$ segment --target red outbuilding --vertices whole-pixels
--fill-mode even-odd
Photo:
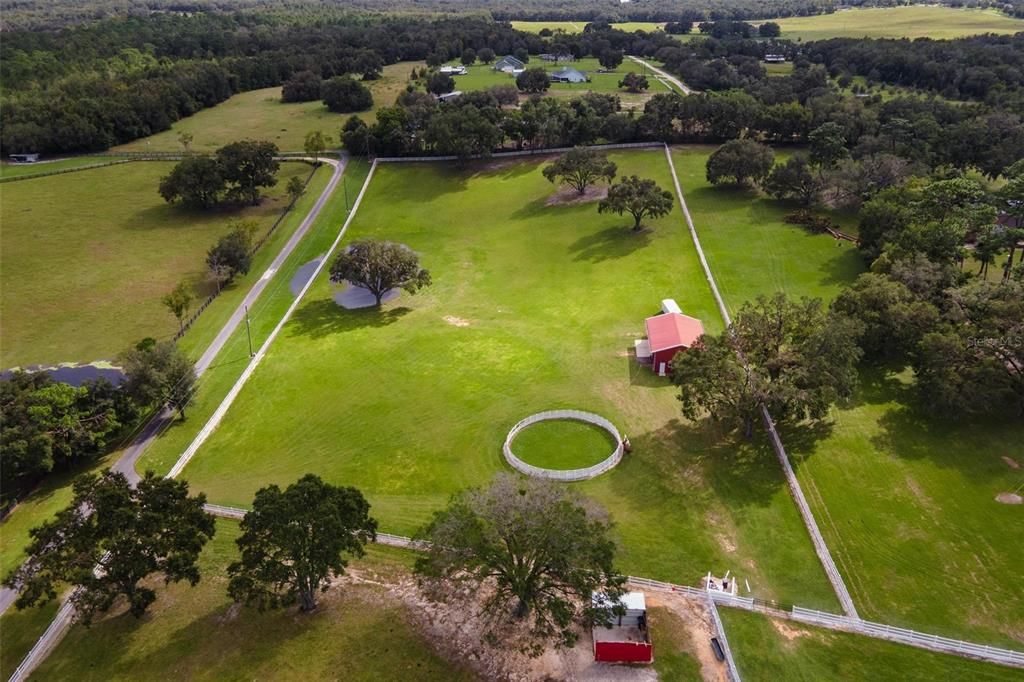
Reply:
[[[665,312],[645,320],[647,340],[652,367],[659,375],[665,375],[675,354],[692,347],[698,338],[705,333],[701,320],[676,312]]]

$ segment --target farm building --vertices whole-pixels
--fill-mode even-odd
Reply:
[[[645,598],[643,592],[630,592],[625,594],[616,602],[611,602],[604,594],[595,594],[592,601],[597,608],[613,608],[619,605],[623,611],[622,615],[613,616],[612,626],[595,626],[592,631],[594,646],[594,656],[596,661],[610,663],[653,663],[653,648],[648,631]]]
[[[445,65],[440,68],[439,71],[441,74],[452,75],[452,76],[459,75],[466,75],[467,71],[467,67],[460,65]]]
[[[525,67],[525,63],[511,55],[506,55],[497,61],[492,68],[496,71],[507,73],[514,73],[523,70]]]
[[[647,338],[635,342],[637,361],[651,364],[652,368],[662,377],[666,374],[669,366],[676,353],[689,349],[704,332],[703,325],[700,320],[683,314],[678,305],[673,299],[662,300],[662,313],[645,319]]]
[[[40,154],[36,153],[16,153],[9,155],[9,160],[13,163],[35,163],[39,161]]]
[[[764,57],[764,62],[769,63],[783,63],[787,60],[784,55],[774,54],[766,54]]]
[[[589,80],[585,73],[569,67],[565,67],[549,74],[551,82],[570,83],[583,83]]]
[[[537,56],[543,61],[552,62],[570,62],[575,61],[575,57],[571,54],[559,54],[543,53]]]
[[[457,98],[463,94],[462,91],[457,90],[448,93],[444,93],[436,96],[440,103],[444,103]]]

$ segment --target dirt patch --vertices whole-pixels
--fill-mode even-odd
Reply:
[[[1005,492],[997,495],[995,499],[996,501],[1004,504],[1017,505],[1024,504],[1024,497],[1018,494]]]
[[[1008,456],[1002,456],[1002,460],[1010,467],[1015,470],[1020,469],[1021,465],[1017,461],[1012,458]]]
[[[672,593],[648,591],[644,593],[648,608],[663,607],[679,617],[684,625],[689,641],[687,651],[695,657],[701,666],[701,675],[704,680],[714,682],[725,682],[729,679],[727,669],[724,663],[718,661],[711,648],[710,640],[716,634],[709,608],[704,601]],[[655,658],[658,654],[658,643],[656,639],[653,643],[655,650]]]
[[[788,643],[800,638],[813,637],[812,633],[804,629],[792,626],[783,620],[776,618],[768,618],[775,629]]]
[[[446,323],[458,327],[466,327],[471,326],[471,322],[466,319],[457,317],[455,316],[447,315],[442,318]]]
[[[586,188],[585,192],[581,195],[575,188],[568,186],[562,187],[545,201],[545,206],[584,204],[602,200],[607,197],[608,187],[603,185],[599,186],[591,185]]]
[[[937,506],[934,502],[924,491],[916,481],[915,479],[908,475],[905,478],[905,484],[913,496],[925,507],[931,511],[937,511]]]

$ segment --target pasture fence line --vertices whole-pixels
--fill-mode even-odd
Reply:
[[[767,407],[762,404],[760,408],[764,423],[768,431],[771,444],[783,469],[787,484],[800,513],[820,562],[845,614],[857,619],[858,613],[844,581],[833,559],[803,492]],[[732,326],[731,318],[706,257],[680,185],[669,146],[664,144],[664,148],[678,198],[705,276],[722,317],[727,326]]]
[[[787,608],[762,599],[733,595],[715,590],[671,583],[644,577],[627,575],[626,580],[633,585],[651,590],[678,594],[697,599],[708,600],[715,606],[720,605],[787,619],[832,630],[843,631],[941,653],[961,656],[1024,669],[1024,652],[959,640],[848,616],[835,614],[793,605]],[[430,543],[405,536],[377,532],[377,543],[385,545],[422,551],[429,548]],[[243,509],[206,504],[206,511],[225,518],[240,519],[247,511]],[[724,639],[725,630],[719,618],[715,618],[717,626]]]
[[[375,157],[375,161],[382,163],[409,163],[416,162],[451,161],[482,160],[528,156],[539,156],[563,153],[570,151],[575,147],[538,147],[529,149],[495,153],[484,155],[480,154],[467,157],[461,157],[454,155],[438,155],[395,157]],[[586,145],[586,148],[604,150],[658,148],[664,146],[664,142],[638,142],[636,143],[619,143],[599,145]]]
[[[533,477],[564,481],[581,481],[596,477],[616,466],[623,456],[623,446],[621,434],[612,422],[596,414],[575,410],[550,410],[531,415],[517,422],[508,433],[502,447],[505,458],[511,466],[522,473]],[[593,424],[602,428],[614,437],[616,444],[612,454],[602,461],[589,467],[567,470],[548,469],[528,464],[515,455],[511,446],[514,439],[524,429],[539,422],[552,420],[573,420]]]
[[[716,603],[709,590],[707,600],[710,612],[718,637],[719,643],[727,665],[728,674],[732,682],[741,682],[741,678],[734,660],[723,623],[720,618]]]
[[[210,294],[179,328],[172,338],[172,341],[177,342],[192,326],[203,312],[223,291],[223,287],[219,287],[216,291]],[[299,197],[293,197],[280,213],[271,226],[250,249],[250,255],[254,255],[271,237],[285,218],[292,210]],[[318,167],[314,167],[306,178],[303,184],[303,191],[307,189]]]
[[[29,174],[5,177],[0,179],[0,183],[3,183],[34,179],[99,168],[111,166],[130,162],[130,159],[121,159],[105,162],[85,165],[68,168],[58,169]]]

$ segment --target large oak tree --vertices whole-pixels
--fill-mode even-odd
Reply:
[[[189,496],[186,482],[157,477],[150,472],[133,489],[123,474],[107,470],[101,474],[84,476],[75,481],[73,501],[52,520],[30,531],[32,540],[27,549],[28,559],[7,577],[4,584],[19,592],[18,609],[39,605],[56,598],[66,584],[77,587],[70,598],[76,609],[76,617],[87,623],[97,614],[109,610],[121,595],[127,599],[130,612],[139,618],[156,598],[156,591],[141,583],[150,576],[161,576],[165,584],[186,580],[193,586],[201,579],[197,562],[202,548],[216,531],[214,518],[203,510],[205,495]]]
[[[431,543],[416,564],[415,571],[430,598],[447,602],[468,601],[470,609],[478,599],[487,623],[486,638],[536,655],[548,643],[571,646],[577,639],[577,627],[609,622],[610,612],[594,608],[590,595],[601,591],[614,600],[623,593],[624,578],[614,569],[615,545],[610,536],[611,525],[601,510],[585,503],[563,485],[550,481],[501,475],[487,488],[467,490],[453,498],[445,510],[438,512],[418,536]],[[509,638],[510,628],[527,627],[526,635],[515,644]]]
[[[644,217],[656,218],[666,215],[673,209],[673,199],[671,193],[662,189],[651,179],[642,179],[635,175],[628,177],[623,177],[620,182],[612,185],[609,189],[607,197],[598,204],[599,213],[611,212],[620,215],[628,212],[634,219],[634,231],[640,231]]]
[[[553,183],[560,183],[570,185],[582,196],[585,192],[587,187],[598,180],[603,179],[610,182],[615,176],[617,169],[616,164],[608,159],[605,153],[595,149],[583,147],[576,147],[560,157],[542,170],[543,176]]]
[[[353,243],[336,257],[330,271],[331,281],[338,283],[345,281],[365,288],[373,294],[376,300],[376,305],[380,306],[384,294],[393,289],[400,288],[410,293],[414,293],[421,288],[431,283],[431,277],[428,271],[420,267],[418,256],[408,247],[394,242],[374,240],[360,240]]]

